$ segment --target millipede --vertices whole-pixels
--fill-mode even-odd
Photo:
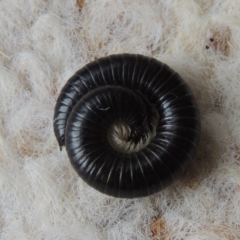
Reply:
[[[133,198],[149,196],[162,190],[169,186],[183,174],[196,154],[200,136],[201,127],[199,110],[191,90],[178,73],[165,64],[156,59],[141,55],[124,53],[125,54],[116,54],[100,58],[87,64],[79,70],[66,82],[57,99],[54,112],[54,132],[60,148],[65,147],[72,166],[80,177],[90,186],[102,193],[119,198]]]

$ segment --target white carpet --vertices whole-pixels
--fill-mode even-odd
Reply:
[[[157,0],[79,0],[77,5],[75,0],[64,1],[54,0],[0,0],[0,194],[0,239],[15,240],[35,239],[128,240],[168,239],[181,240],[214,240],[224,239],[231,240],[240,239],[240,0],[176,0],[171,1]],[[202,127],[202,135],[198,155],[184,176],[172,186],[154,196],[132,200],[115,199],[104,195],[87,186],[77,175],[70,165],[65,149],[60,153],[53,131],[52,123],[54,105],[61,88],[72,74],[87,63],[99,57],[122,52],[138,53],[154,57],[168,64],[186,80],[195,95],[201,111]]]

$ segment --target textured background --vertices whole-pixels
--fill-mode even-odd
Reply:
[[[51,0],[0,0],[0,194],[0,239],[31,239],[136,240],[160,239],[189,240],[240,239],[240,4],[240,0],[175,0],[171,1],[157,0],[71,0],[67,1]],[[82,182],[70,165],[65,150],[60,153],[52,128],[53,111],[57,95],[69,77],[82,66],[98,57],[121,52],[139,53],[156,58],[168,64],[182,76],[190,86],[196,97],[201,112],[202,126],[202,135],[198,154],[184,176],[172,186],[154,196],[132,200],[114,199],[97,192]]]

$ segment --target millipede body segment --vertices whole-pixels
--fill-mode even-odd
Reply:
[[[72,165],[80,177],[88,184],[97,190],[108,195],[121,198],[132,198],[148,196],[157,192],[172,184],[175,180],[183,174],[196,152],[200,136],[200,123],[199,112],[194,97],[189,88],[180,76],[165,64],[155,59],[141,55],[129,54],[119,54],[101,58],[88,64],[75,73],[67,82],[63,88],[57,100],[54,116],[54,132],[60,147],[65,146]]]

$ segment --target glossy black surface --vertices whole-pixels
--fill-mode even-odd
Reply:
[[[183,174],[196,152],[200,135],[200,125],[199,112],[195,100],[188,87],[181,77],[166,65],[154,59],[140,55],[128,54],[120,54],[102,58],[88,64],[73,75],[62,89],[56,104],[54,116],[54,131],[60,147],[65,146],[72,165],[80,177],[91,186],[101,192],[115,197],[130,198],[148,196],[161,190],[173,183],[177,178]],[[159,121],[156,135],[146,147],[137,152],[129,153],[122,153],[112,148],[108,141],[107,134],[108,129],[112,122],[121,119],[127,122],[130,127],[135,132],[132,136],[133,141],[137,142],[146,131],[144,121],[148,122],[152,113],[147,102],[155,105],[159,115]]]

